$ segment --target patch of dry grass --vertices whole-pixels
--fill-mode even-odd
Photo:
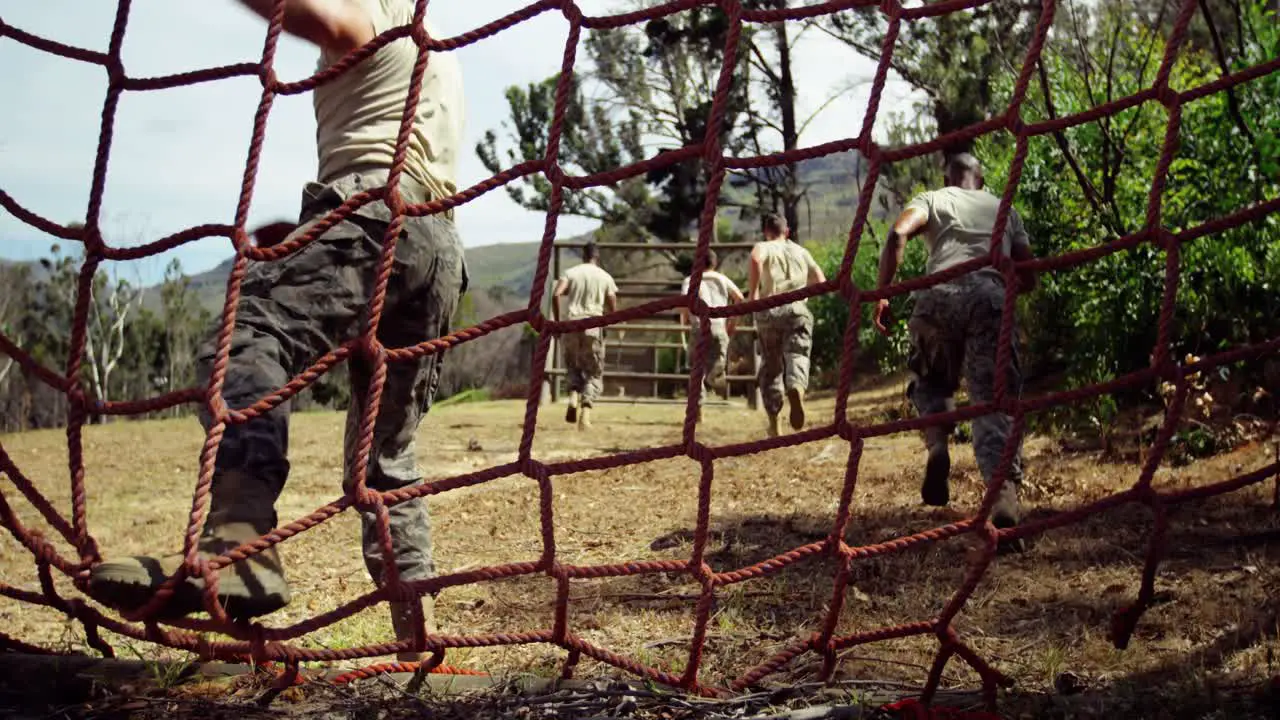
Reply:
[[[1028,692],[1049,691],[1059,673],[1070,670],[1092,687],[1123,681],[1147,685],[1213,675],[1256,680],[1274,674],[1280,516],[1270,506],[1270,484],[1175,509],[1157,585],[1160,603],[1145,614],[1128,651],[1114,650],[1106,635],[1112,613],[1135,597],[1151,522],[1145,509],[1126,506],[1038,537],[1025,554],[999,557],[956,622],[964,640]],[[849,448],[835,439],[715,462],[708,561],[716,571],[741,568],[825,537],[833,524]],[[95,426],[85,432],[90,527],[108,556],[179,549],[203,436],[194,419]],[[559,561],[579,565],[689,557],[696,516],[698,464],[681,458],[553,478],[555,537]],[[817,629],[832,598],[833,560],[818,554],[767,577],[718,589],[700,675],[711,684],[730,680]],[[699,586],[687,573],[573,581],[569,627],[592,643],[675,673],[685,668]],[[982,487],[969,445],[954,447],[952,507],[923,508],[918,495],[922,448],[914,433],[868,440],[861,462],[847,542],[865,545],[953,521],[976,509]],[[441,573],[537,558],[542,550],[536,483],[519,475],[430,498],[437,564]],[[931,618],[944,606],[964,578],[973,540],[963,537],[855,563],[838,630],[840,634]],[[286,626],[371,590],[360,554],[358,518],[349,511],[281,546],[296,600],[265,621]],[[522,402],[462,404],[433,411],[418,434],[419,463],[432,479],[515,460],[524,410]],[[593,432],[581,434],[562,421],[563,406],[546,406],[539,416],[533,456],[548,462],[679,443],[682,406],[602,405]],[[553,624],[555,585],[539,575],[446,589],[436,602],[438,628],[449,635],[542,630]],[[1026,444],[1028,479],[1023,503],[1034,518],[1070,509],[1131,485],[1139,467],[1063,451],[1051,438],[1031,437]],[[342,417],[334,413],[295,414],[291,435],[292,478],[278,506],[282,523],[306,514],[340,494]],[[838,676],[921,683],[938,647],[933,639],[917,637],[862,646],[844,653]],[[65,433],[37,432],[0,438],[13,460],[63,509],[69,508]],[[447,663],[480,670],[555,675],[566,653],[551,645],[452,650]],[[1202,485],[1274,463],[1274,450],[1257,443],[1184,468],[1161,468],[1155,481],[1162,488]],[[50,647],[83,649],[83,638],[56,613],[0,599],[0,623],[14,636]],[[348,647],[391,639],[386,610],[375,608],[314,633],[301,642],[311,647]],[[738,407],[713,407],[699,437],[714,445],[763,437],[763,415]],[[25,588],[38,588],[30,555],[7,535],[0,540],[0,581]],[[900,386],[880,386],[855,395],[849,410],[858,421],[883,417],[900,403]],[[798,660],[772,680],[810,680],[820,665],[812,654]],[[972,687],[978,678],[960,661],[946,668],[947,686]],[[43,528],[35,512],[6,483],[4,491],[25,523]],[[584,657],[578,677],[618,672]],[[830,417],[832,400],[813,401],[811,417]],[[146,648],[157,659],[184,654]]]

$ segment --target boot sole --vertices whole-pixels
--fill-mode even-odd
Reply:
[[[805,410],[803,402],[803,398],[799,390],[794,388],[787,391],[790,408],[790,424],[792,428],[797,431],[803,429],[805,422]]]
[[[948,451],[945,447],[935,451],[930,451],[927,462],[924,482],[921,487],[921,493],[922,501],[927,505],[942,507],[949,503],[949,482],[950,460]]]

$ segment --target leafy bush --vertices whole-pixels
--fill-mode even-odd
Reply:
[[[1167,110],[1151,100],[1103,119],[1030,140],[1015,202],[1039,256],[1054,256],[1101,245],[1145,228],[1152,185],[1166,140]],[[1162,248],[1148,242],[1074,268],[1042,274],[1040,287],[1023,305],[1027,365],[1033,374],[1063,373],[1072,385],[1096,382],[1146,367],[1157,342],[1161,300],[1165,290],[1166,254]],[[1183,105],[1177,147],[1160,205],[1160,224],[1175,233],[1280,195],[1280,105],[1280,77],[1272,74],[1233,89],[1240,113],[1233,112],[1227,92],[1219,92]],[[1172,338],[1174,356],[1207,354],[1280,335],[1280,219],[1273,215],[1249,225],[1182,244]],[[1131,18],[1113,10],[1100,17],[1085,49],[1052,44],[1043,56],[1055,117],[1068,116],[1152,86],[1166,50],[1163,38],[1157,30],[1133,25]],[[1169,85],[1181,91],[1213,82],[1223,74],[1215,57],[1186,46],[1173,66]],[[1241,58],[1232,70],[1271,59],[1279,39],[1273,17],[1253,8]],[[977,146],[992,192],[1003,192],[1013,157],[1013,144],[1008,137],[987,136]],[[1033,81],[1023,112],[1024,121],[1035,122],[1049,118],[1042,83]],[[1000,90],[1007,99],[1012,81],[1004,77]],[[1103,90],[1100,68],[1111,68]]]
[[[863,371],[894,372],[904,368],[909,349],[905,320],[909,316],[911,303],[908,295],[892,298],[890,306],[896,322],[888,339],[876,330],[873,323],[874,304],[864,301],[861,306],[862,316],[858,328],[857,369]],[[809,305],[815,319],[813,350],[811,357],[815,375],[819,375],[828,383],[834,383],[838,374],[849,317],[849,303],[837,292],[811,299]],[[858,248],[852,268],[852,280],[858,288],[868,292],[876,287],[880,252],[888,230],[888,224],[869,219]],[[845,253],[845,241],[841,239],[815,243],[810,250],[828,278],[836,278]],[[923,275],[926,256],[923,244],[913,240],[908,245],[897,280]]]

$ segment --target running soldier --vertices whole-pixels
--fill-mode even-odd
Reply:
[[[804,395],[808,387],[812,344],[813,317],[805,299],[757,312],[753,316],[762,360],[757,379],[768,418],[768,437],[780,435],[779,417],[783,404],[784,389],[790,408],[790,425],[795,430],[803,429],[805,421]],[[789,229],[782,215],[770,212],[763,220],[764,241],[756,243],[751,254],[749,278],[749,300],[772,297],[824,282],[826,277],[806,248],[789,240]]]
[[[906,390],[920,416],[954,410],[954,395],[963,374],[972,403],[982,403],[994,400],[996,361],[1005,292],[1003,275],[990,266],[914,294],[914,309],[908,324],[912,351],[908,363],[912,377]],[[900,214],[890,232],[880,258],[878,288],[890,286],[902,259],[906,241],[922,233],[928,254],[926,274],[932,274],[988,254],[1000,200],[984,189],[982,168],[974,156],[964,153],[953,156],[945,167],[946,187],[917,195]],[[954,426],[925,428],[927,463],[920,496],[926,505],[945,506],[949,501],[949,442]],[[992,413],[972,420],[974,454],[985,482],[990,485],[1011,429],[1011,417],[1002,413]],[[996,528],[1012,527],[1020,521],[1018,489],[1022,479],[1021,451],[1019,447],[991,518]],[[1033,256],[1020,216],[1011,207],[1002,244],[1004,254],[1020,262]],[[1007,379],[1009,391],[1016,396],[1022,392],[1015,340]],[[890,319],[888,299],[881,299],[875,311],[875,327],[887,336]],[[1026,293],[1035,287],[1034,273],[1022,273],[1019,278],[1019,290]]]
[[[391,214],[384,201],[368,203],[305,247],[278,261],[248,264],[222,392],[230,409],[244,409],[281,387],[324,353],[357,337],[368,322],[367,310]],[[411,38],[394,41],[314,92],[319,178],[303,187],[299,225],[259,239],[261,244],[301,234],[352,196],[386,184],[418,49]],[[216,460],[208,515],[198,548],[204,557],[221,554],[270,532],[278,522],[274,506],[291,470],[287,457],[290,404],[286,402],[246,423],[227,425]],[[468,280],[463,251],[451,212],[403,219],[377,339],[388,348],[406,347],[445,335]],[[398,188],[406,203],[416,204],[453,195],[465,103],[460,68],[454,53],[431,53]],[[414,361],[389,363],[367,469],[367,487],[383,492],[418,485],[423,477],[415,465],[414,438],[438,387],[442,359],[434,353]],[[319,67],[326,67],[390,28],[413,23],[412,0],[285,1],[284,30],[319,46]],[[272,613],[290,603],[290,592],[277,552],[273,547],[219,570],[218,593],[230,616],[239,620]],[[181,557],[130,557],[93,567],[90,586],[99,599],[119,607],[136,608],[181,564]],[[421,581],[435,575],[426,498],[418,498],[389,507],[392,547],[401,581]],[[357,349],[349,359],[352,398],[345,433],[344,485],[350,489],[361,412],[372,373],[368,357]],[[381,587],[386,581],[376,527],[376,510],[361,508],[363,554],[369,575]],[[193,577],[180,586],[163,611],[169,616],[182,616],[202,610],[202,579]],[[406,601],[391,602],[392,623],[398,640],[413,639],[413,607]],[[197,358],[200,383],[207,383],[214,368],[217,322]],[[274,0],[240,0],[264,19],[274,11]],[[428,632],[433,632],[433,598],[427,597],[423,610]],[[418,660],[417,653],[402,652],[399,660]],[[202,413],[201,422],[208,429],[213,418]]]
[[[603,369],[605,350],[603,328],[598,327],[561,335],[570,393],[565,419],[569,424],[576,422],[580,431],[591,427],[590,411],[603,389]],[[583,263],[566,271],[559,280],[552,297],[553,318],[557,321],[561,320],[560,298],[568,296],[567,321],[599,316],[616,311],[617,287],[613,277],[599,266],[599,252],[595,242],[588,242],[583,249]]]
[[[698,396],[698,411],[697,420],[701,422],[704,399],[708,390],[722,392],[725,386],[725,371],[729,342],[736,326],[735,318],[712,318],[709,323],[708,350],[701,392]],[[714,249],[708,249],[708,266],[703,274],[699,289],[699,298],[709,307],[714,308],[744,301],[744,295],[732,280],[718,271],[718,257]],[[688,308],[681,308],[680,314],[682,325],[689,326],[691,322]],[[692,342],[700,342],[701,325],[699,320],[692,330]],[[691,277],[685,277],[682,284],[681,293],[688,294]]]

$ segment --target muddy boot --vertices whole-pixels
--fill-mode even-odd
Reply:
[[[768,437],[772,438],[780,436],[780,422],[778,414],[770,414],[768,417]]]
[[[592,408],[589,406],[583,406],[578,412],[578,429],[584,431],[591,428],[592,424],[590,418]]]
[[[576,423],[578,418],[579,393],[575,391],[570,393],[567,402],[565,421],[570,424]]]
[[[1003,529],[1015,527],[1019,524],[1021,516],[1019,498],[1019,484],[1012,480],[1007,480],[1001,489],[1000,493],[992,509],[991,520],[996,529]],[[998,552],[1021,552],[1026,549],[1023,539],[1006,540],[1001,539],[998,548]]]
[[[393,602],[389,604],[393,629],[397,641],[412,640],[416,629],[413,616],[411,603],[401,602]],[[434,595],[425,595],[421,600],[425,632],[429,635],[435,634],[436,630],[434,620]],[[397,653],[396,658],[398,662],[421,662],[425,657],[421,654],[411,650]]]
[[[802,390],[795,388],[787,389],[787,395],[790,407],[790,425],[792,429],[798,431],[803,429],[805,422],[805,412],[803,394]]]
[[[197,549],[204,558],[216,556],[259,538],[275,526],[276,519],[273,507],[275,495],[264,482],[235,471],[216,474],[213,485],[210,511]],[[290,603],[290,593],[275,546],[220,569],[218,577],[219,598],[231,619],[241,620],[271,613]],[[182,558],[180,552],[160,558],[137,556],[102,563],[90,570],[90,595],[105,604],[127,610],[137,609],[146,603],[159,586],[181,566]],[[188,578],[177,589],[160,614],[165,618],[181,617],[203,610],[204,578]]]
[[[927,452],[927,459],[925,475],[921,488],[922,501],[927,505],[938,506],[946,506],[949,502],[949,484],[950,462],[948,440],[950,432],[948,427],[929,427],[924,430]]]

